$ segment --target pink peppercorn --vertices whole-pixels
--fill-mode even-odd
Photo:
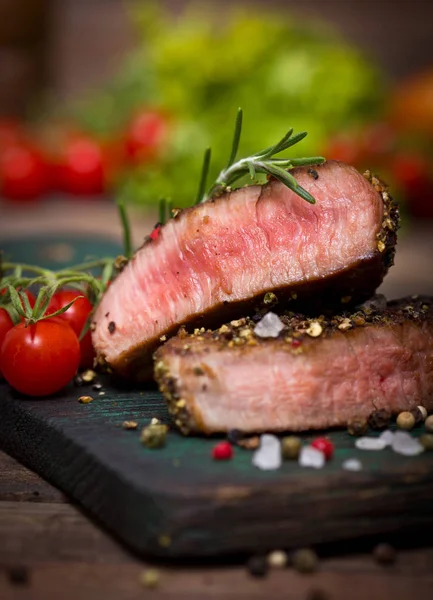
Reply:
[[[293,339],[291,342],[291,346],[294,348],[297,348],[301,346],[302,345],[302,341],[297,339]]]
[[[215,460],[230,460],[233,456],[233,449],[230,443],[226,441],[224,441],[215,445],[212,450],[212,458]]]
[[[150,234],[150,238],[154,241],[158,239],[160,233],[161,227],[161,225],[157,224]]]
[[[312,441],[311,446],[320,451],[324,454],[326,459],[328,460],[332,458],[334,451],[334,445],[328,438],[324,437],[319,437]]]

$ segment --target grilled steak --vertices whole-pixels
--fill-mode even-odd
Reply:
[[[414,408],[421,404],[433,411],[433,299],[419,298],[391,302],[381,313],[367,309],[315,321],[291,314],[280,318],[285,326],[276,339],[263,339],[254,333],[255,324],[247,318],[223,326],[215,332],[197,330],[193,335],[184,333],[170,340],[156,352],[155,374],[176,423],[183,433],[196,432],[212,433],[236,429],[247,432],[319,429],[346,425],[350,419],[359,416],[367,417],[373,410],[383,408],[393,413]]]
[[[163,336],[172,336],[182,324],[216,326],[236,316],[249,314],[269,289],[275,292],[281,305],[289,299],[295,299],[305,307],[310,303],[334,306],[371,296],[380,283],[393,258],[398,222],[398,211],[382,184],[374,177],[361,175],[353,168],[342,163],[329,162],[314,169],[299,168],[292,171],[298,182],[316,198],[317,203],[311,206],[278,181],[272,178],[266,185],[246,187],[183,211],[162,228],[157,240],[148,240],[111,285],[103,298],[95,315],[93,341],[98,354],[118,373],[139,380],[148,379],[152,354]]]

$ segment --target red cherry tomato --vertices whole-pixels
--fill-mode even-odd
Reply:
[[[414,152],[400,153],[394,156],[390,163],[391,172],[394,179],[401,189],[410,211],[415,216],[421,218],[433,218],[433,178],[428,160],[423,156]]]
[[[4,339],[7,333],[13,326],[13,322],[8,312],[4,308],[0,308],[0,349]],[[0,378],[2,377],[1,366],[1,360],[0,363]]]
[[[32,396],[44,396],[53,394],[63,388],[72,378],[78,369],[80,357],[80,346],[76,335],[68,324],[57,319],[46,319],[27,327],[22,323],[18,324],[7,332],[0,350],[0,362],[4,377],[11,386],[21,393]]]
[[[22,135],[21,126],[19,122],[13,119],[3,118],[5,119],[0,119],[0,153],[16,143],[21,139]]]
[[[85,296],[76,300],[68,310],[58,316],[69,324],[76,334],[79,337],[93,307],[89,300]],[[76,290],[61,290],[54,295],[48,308],[48,314],[56,311],[65,306],[82,294]],[[91,334],[89,330],[80,342],[80,348],[81,354],[80,367],[85,368],[92,368],[93,362],[95,355],[91,338]]]
[[[76,195],[98,195],[104,193],[107,188],[109,165],[109,161],[103,145],[98,141],[90,137],[83,134],[70,137],[66,141],[59,155],[55,161],[54,169],[56,182],[57,187],[62,191]]]
[[[17,141],[9,146],[0,153],[0,193],[6,198],[18,201],[29,200],[33,200],[41,196],[49,191],[49,168],[45,159],[41,153],[26,142]]]
[[[362,152],[359,141],[356,137],[355,132],[351,135],[339,136],[330,141],[323,152],[327,160],[335,160],[356,166],[362,161]]]
[[[138,113],[132,120],[126,132],[125,147],[127,155],[132,162],[145,162],[154,159],[158,156],[168,132],[168,118],[159,111],[149,109]]]

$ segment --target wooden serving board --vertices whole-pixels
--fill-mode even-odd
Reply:
[[[294,547],[378,534],[389,534],[433,525],[433,452],[409,459],[395,454],[389,449],[379,452],[356,451],[353,439],[345,432],[333,432],[329,435],[336,445],[335,457],[321,470],[301,468],[294,462],[285,462],[279,471],[263,472],[251,465],[252,451],[236,448],[234,459],[228,462],[216,462],[211,459],[211,449],[217,438],[186,438],[173,431],[169,431],[166,448],[150,450],[142,445],[139,438],[140,429],[156,416],[169,424],[169,417],[160,394],[155,390],[118,390],[105,381],[102,396],[89,387],[69,387],[62,396],[42,400],[26,399],[13,394],[6,384],[0,385],[0,447],[34,470],[75,499],[91,514],[135,550],[152,555],[174,557],[200,557],[238,552],[257,552],[279,547]],[[360,458],[364,468],[360,473],[342,470],[342,461],[350,457]],[[139,429],[131,432],[121,427],[124,420],[137,420]],[[91,404],[79,404],[78,397],[83,394],[95,397]]]

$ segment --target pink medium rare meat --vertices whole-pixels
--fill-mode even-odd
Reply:
[[[269,290],[275,292],[281,304],[292,298],[305,308],[312,302],[326,307],[370,297],[381,282],[393,259],[398,223],[398,211],[383,185],[368,173],[364,177],[352,167],[339,162],[329,162],[314,168],[298,168],[291,171],[299,183],[315,197],[316,205],[310,205],[277,180],[271,179],[266,185],[245,187],[183,211],[164,226],[156,240],[147,241],[109,288],[96,311],[93,328],[93,342],[100,358],[119,374],[141,381],[150,378],[152,354],[164,338],[175,334],[181,325],[215,326],[237,316],[250,314]]]
[[[351,418],[369,416],[373,410],[383,408],[395,413],[422,405],[433,411],[433,299],[420,298],[391,302],[384,311],[377,313],[367,309],[317,321],[307,320],[301,315],[281,317],[284,327],[277,339],[263,339],[255,334],[253,321],[245,318],[224,326],[214,332],[196,331],[195,335],[183,334],[171,339],[156,351],[155,375],[177,425],[183,433],[200,432],[208,434],[236,429],[246,432],[297,431],[345,426]]]

